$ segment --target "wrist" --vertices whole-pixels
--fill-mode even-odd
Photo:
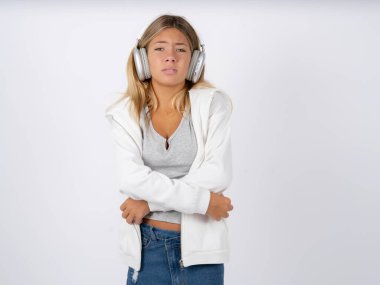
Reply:
[[[213,204],[214,197],[213,192],[209,191],[209,195],[208,204],[205,214],[204,212],[205,215],[209,215],[211,210],[211,208]]]

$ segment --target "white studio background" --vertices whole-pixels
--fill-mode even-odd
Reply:
[[[380,209],[380,118],[379,55],[380,5],[375,2],[355,1],[265,1],[241,2],[201,1],[184,4],[172,1],[141,1],[67,2],[63,3],[14,1],[0,3],[0,231],[0,284],[8,285],[23,284],[125,284],[127,269],[121,260],[118,243],[119,206],[123,198],[116,188],[113,149],[108,122],[104,117],[104,109],[126,89],[125,63],[136,40],[147,24],[160,14],[171,13],[185,16],[197,29],[206,45],[207,59],[206,77],[230,95],[235,105],[233,120],[234,182],[226,194],[230,196],[235,207],[228,221],[230,230],[231,260],[225,267],[225,284],[296,285],[369,285],[380,283],[380,231],[379,227]]]

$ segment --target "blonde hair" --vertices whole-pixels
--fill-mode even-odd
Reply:
[[[150,119],[150,114],[158,109],[158,102],[151,84],[151,79],[140,81],[136,70],[132,49],[127,62],[127,75],[128,83],[127,90],[123,94],[113,105],[124,99],[126,97],[130,97],[131,105],[131,111],[134,118],[138,123],[140,119],[140,113],[146,104],[148,108],[147,116],[145,121],[148,123]],[[184,17],[172,15],[162,15],[153,21],[146,29],[138,42],[137,48],[148,47],[152,39],[165,29],[170,28],[176,28],[185,35],[190,45],[191,53],[192,53],[194,49],[200,49],[200,40],[194,29]],[[185,87],[173,97],[172,103],[172,107],[183,114],[186,110],[190,112],[190,105],[189,90],[192,88],[202,88],[215,87],[203,78],[205,70],[204,68],[197,83],[192,83],[191,81],[185,80]]]

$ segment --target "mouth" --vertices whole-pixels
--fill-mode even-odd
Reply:
[[[170,74],[175,74],[177,73],[177,69],[173,68],[164,68],[166,69],[162,69],[162,72],[165,74],[172,75]]]

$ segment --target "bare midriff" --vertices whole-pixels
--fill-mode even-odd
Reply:
[[[143,218],[143,223],[145,223],[158,228],[166,230],[177,231],[181,231],[181,226],[180,224],[172,223],[161,221],[151,219]]]

